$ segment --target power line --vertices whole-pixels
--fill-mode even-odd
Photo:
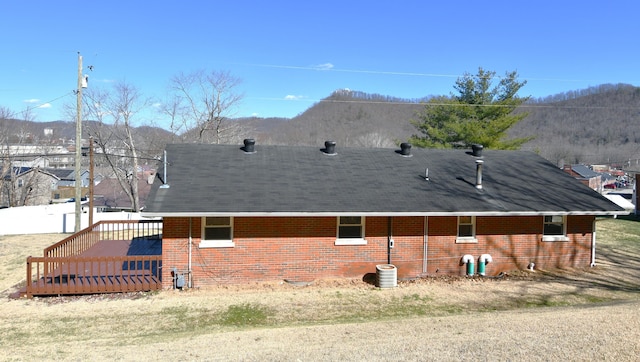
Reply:
[[[619,109],[640,110],[640,105],[636,106],[576,106],[564,105],[542,104],[523,103],[517,106],[506,104],[474,104],[450,102],[433,102],[428,100],[422,101],[414,101],[410,100],[404,101],[379,101],[361,100],[357,99],[349,100],[317,99],[301,99],[295,101],[300,101],[320,103],[334,103],[357,104],[381,104],[385,105],[420,106],[440,106],[463,107],[469,107],[473,106],[480,107],[519,108],[534,108],[565,109]],[[281,98],[255,97],[251,97],[250,99],[274,101],[292,101],[290,100]]]
[[[277,65],[277,64],[243,63],[232,63],[232,64],[256,67],[299,70],[321,71],[332,72],[355,73],[368,74],[391,75],[396,75],[412,77],[454,78],[458,78],[466,76],[471,74],[454,74],[440,73],[418,72],[384,71],[378,70],[356,69],[348,69],[336,68],[330,63],[319,64],[314,66]],[[552,78],[544,77],[528,77],[521,80],[530,81],[570,82],[600,82],[600,81],[593,79]],[[501,79],[505,77],[503,76],[497,74],[489,76],[486,78],[496,78]]]
[[[72,94],[75,94],[75,91],[70,91],[70,92],[46,102],[44,102],[36,106],[29,107],[25,108],[24,112],[28,112],[32,110],[37,109],[47,104],[53,103],[59,100]]]
[[[10,155],[0,155],[0,159],[7,159],[26,158],[49,157],[73,157],[75,153],[28,153],[30,154]],[[100,155],[116,157],[121,158],[137,159],[142,160],[161,161],[161,158],[139,156],[135,157],[130,155],[124,155],[108,153],[95,153],[95,156],[100,156]],[[146,153],[152,153],[150,152],[140,151]]]

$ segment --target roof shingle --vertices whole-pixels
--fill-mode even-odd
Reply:
[[[167,181],[169,188],[159,188],[164,170],[159,170],[144,211],[147,216],[210,215],[427,215],[472,214],[476,215],[531,214],[617,214],[625,212],[619,207],[533,152],[484,150],[482,189],[476,188],[476,158],[464,150],[412,149],[409,157],[401,155],[397,149],[337,148],[337,155],[327,155],[319,147],[255,145],[255,153],[246,153],[237,145],[173,144],[167,146]],[[425,178],[427,168],[429,178]]]

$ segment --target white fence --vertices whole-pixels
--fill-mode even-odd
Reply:
[[[39,206],[29,206],[0,209],[0,235],[36,234],[51,233],[73,233],[75,228],[75,203],[64,203]],[[104,220],[138,220],[142,219],[139,213],[111,212],[102,212],[100,213],[94,213],[93,221],[96,222]],[[81,229],[88,227],[89,213],[83,212],[81,216]]]

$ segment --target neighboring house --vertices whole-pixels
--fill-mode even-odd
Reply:
[[[244,147],[233,145],[175,144],[166,147],[166,169],[160,169],[142,214],[149,217],[163,217],[163,281],[166,287],[172,286],[172,271],[190,274],[192,286],[279,280],[306,281],[322,278],[362,278],[375,272],[377,264],[394,264],[397,268],[397,278],[405,279],[431,275],[464,275],[472,264],[481,262],[487,275],[518,269],[535,268],[583,268],[595,264],[595,219],[597,215],[616,215],[629,213],[532,152],[486,150],[473,154],[466,150],[413,149],[406,143],[401,150],[335,147],[335,143],[328,143],[325,148],[293,146],[259,146],[248,140]]]
[[[131,200],[122,188],[117,179],[113,178],[106,178],[94,187],[94,207],[102,212],[121,211],[131,211],[132,207]],[[146,199],[149,194],[153,180],[153,177],[146,176],[141,173],[140,174],[138,182],[138,192],[140,207],[144,207]]]
[[[74,153],[70,152],[68,148],[62,145],[49,145],[27,144],[15,144],[17,145],[0,146],[0,153],[4,154],[11,155],[12,162],[13,166],[20,167],[62,168],[74,167],[75,162]]]
[[[564,171],[568,173],[573,176],[584,184],[588,186],[592,189],[597,191],[601,191],[603,186],[603,179],[602,174],[591,170],[588,166],[580,164],[574,164],[570,165],[564,165]]]
[[[65,187],[75,187],[75,169],[50,169],[49,172],[59,175],[60,179],[58,186]],[[90,174],[89,170],[80,170],[81,183],[81,187],[89,187],[90,182],[89,179]]]
[[[52,191],[56,189],[56,186],[59,179],[56,175],[38,167],[13,167],[11,171],[2,176],[2,188],[0,191],[0,206],[32,206],[49,204],[52,199]]]
[[[53,202],[66,202],[75,197],[75,169],[47,169],[48,172],[55,175],[59,178],[52,196]],[[80,170],[81,180],[81,193],[84,199],[89,193],[89,183],[90,185],[89,176],[90,174],[88,170]]]

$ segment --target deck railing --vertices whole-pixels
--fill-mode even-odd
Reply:
[[[44,257],[71,257],[82,253],[102,240],[131,240],[134,238],[159,238],[162,232],[163,221],[159,220],[144,220],[110,221],[103,220],[72,235],[49,247],[45,248],[44,253]]]
[[[162,288],[161,273],[162,255],[157,255],[139,256],[87,257],[58,257],[54,258],[42,257],[28,257],[27,262],[27,275],[26,296],[31,297],[35,295],[65,295],[159,290]]]
[[[162,220],[129,220],[127,221],[101,221],[45,249],[43,257],[28,257],[27,262],[26,295],[30,298],[34,295],[52,295],[120,292],[161,289],[161,269],[162,255],[94,256],[85,256],[81,254],[102,240],[130,240],[139,239],[160,240],[162,232]]]

